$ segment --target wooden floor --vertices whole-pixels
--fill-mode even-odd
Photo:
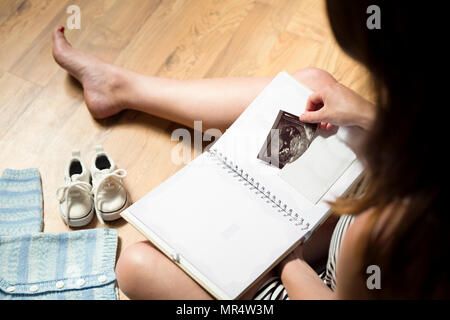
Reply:
[[[66,7],[76,3],[81,9],[81,30],[66,30],[67,37],[73,46],[94,54],[109,62],[144,73],[166,77],[189,78],[274,75],[283,69],[291,72],[309,66],[322,68],[332,73],[337,79],[366,97],[370,97],[366,71],[343,53],[337,46],[328,25],[324,2],[319,0],[81,0],[1,0],[0,8],[0,171],[6,168],[18,169],[36,167],[41,171],[43,185],[45,232],[63,232],[67,230],[58,213],[55,191],[63,182],[63,171],[72,149],[81,149],[83,159],[90,165],[94,146],[100,142],[120,166],[128,171],[126,185],[133,200],[137,200],[181,168],[170,161],[171,150],[176,143],[170,140],[171,132],[181,125],[132,111],[128,111],[105,121],[99,122],[92,119],[85,106],[80,86],[52,61],[50,32],[57,26],[65,24],[67,18]],[[128,245],[144,238],[122,220],[112,224],[119,232],[121,250]],[[99,226],[96,219],[88,228]]]

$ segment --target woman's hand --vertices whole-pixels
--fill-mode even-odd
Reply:
[[[305,111],[300,117],[300,121],[311,123],[318,123],[320,128],[328,130],[332,129],[334,125],[339,126],[356,126],[365,130],[369,129],[375,117],[375,106],[352,90],[337,82],[313,92],[308,99]]]

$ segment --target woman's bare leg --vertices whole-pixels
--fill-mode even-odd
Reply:
[[[149,243],[145,241],[136,243],[126,248],[119,257],[116,268],[116,272],[119,288],[131,299],[213,299],[208,293],[169,259]],[[306,245],[304,251],[306,259],[312,258],[311,262],[316,263],[322,256],[326,256],[328,252],[328,246],[322,243],[330,241],[332,230],[329,226],[334,226],[334,222],[338,219],[333,218],[328,222],[324,223]],[[271,272],[260,280],[247,291],[241,298],[244,299],[252,299],[256,291],[275,273]],[[313,254],[307,254],[310,250]]]
[[[168,259],[148,242],[138,242],[126,248],[120,256],[116,268],[117,281],[120,289],[131,299],[213,299],[209,294],[178,267]]]
[[[222,130],[228,128],[265,86],[271,81],[271,77],[253,78],[226,78],[187,80],[180,80],[154,77],[141,74],[106,63],[95,57],[75,49],[67,42],[64,36],[63,29],[59,28],[53,32],[53,54],[57,63],[80,81],[83,86],[86,104],[93,116],[100,119],[108,117],[119,112],[125,108],[138,110],[153,115],[164,118],[192,127],[195,120],[203,120],[203,129],[214,128]],[[296,73],[295,77],[313,90],[316,90],[335,81],[331,75],[324,71],[312,68],[307,68]]]
[[[214,299],[206,291],[163,254],[155,248],[148,242],[138,242],[126,248],[120,256],[116,267],[116,271],[119,288],[131,299],[181,299],[204,300]],[[259,288],[271,275],[267,275],[251,288],[242,298],[245,299],[251,299]]]
[[[119,288],[131,299],[181,299],[204,300],[214,299],[213,297],[163,254],[154,247],[147,241],[139,242],[127,247],[122,253],[119,258],[116,267],[116,272]],[[264,282],[274,275],[274,272],[270,272],[249,289],[240,299],[252,299],[255,294]],[[324,243],[318,237],[311,239],[307,246],[317,247],[316,242]],[[326,255],[329,247],[323,248],[322,255]],[[315,250],[314,255],[318,256],[320,253]],[[321,234],[322,227],[318,230],[317,234]],[[324,237],[329,241],[329,236]]]
[[[56,62],[78,80],[83,86],[86,104],[93,117],[101,119],[115,114],[126,108],[133,109],[164,118],[192,127],[195,120],[203,120],[203,130],[210,128],[226,129],[232,123],[267,84],[271,81],[271,77],[253,78],[227,78],[188,80],[180,80],[161,78],[144,75],[106,63],[95,57],[72,48],[66,40],[62,29],[58,28],[53,34],[53,54]],[[139,299],[211,299],[212,297],[201,287],[161,253],[147,242],[140,242],[126,248],[119,258],[116,269],[119,286],[130,298]],[[328,72],[313,68],[305,68],[293,74],[296,79],[313,90],[317,90],[336,81]],[[266,277],[253,287],[243,298],[251,298]]]

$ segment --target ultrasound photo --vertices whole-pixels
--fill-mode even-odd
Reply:
[[[294,162],[296,160],[306,151],[313,139],[318,124],[309,124],[300,121],[298,116],[289,113],[282,110],[281,109],[269,134],[257,157],[258,158],[281,169],[288,163]]]

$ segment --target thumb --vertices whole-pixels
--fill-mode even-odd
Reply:
[[[313,123],[326,122],[324,109],[320,109],[316,111],[307,111],[305,112],[299,117],[301,121],[308,123]]]

